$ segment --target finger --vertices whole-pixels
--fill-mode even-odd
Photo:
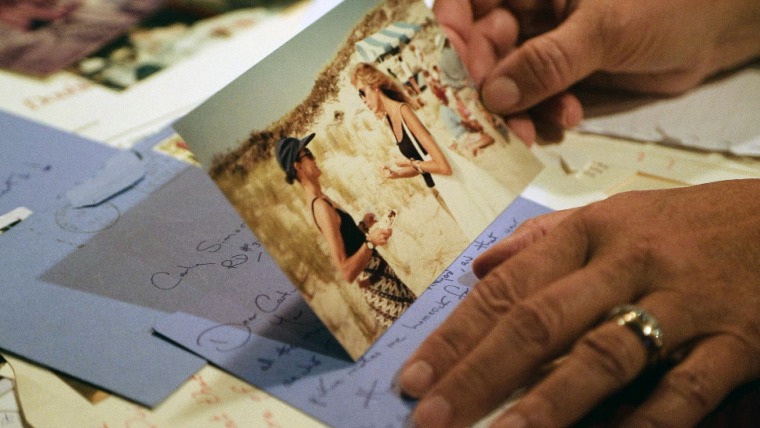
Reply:
[[[551,97],[541,103],[532,110],[537,116],[550,124],[566,129],[572,128],[580,124],[583,118],[583,108],[579,99],[573,94],[566,91]]]
[[[650,397],[629,416],[623,426],[694,426],[721,402],[723,398],[736,386],[757,376],[758,367],[751,368],[756,355],[741,342],[729,336],[716,336],[700,341],[686,359],[669,372],[662,380]]]
[[[559,367],[537,385],[516,404],[503,415],[495,426],[508,426],[521,421],[529,426],[567,426],[579,419],[612,393],[620,389],[637,377],[647,364],[649,357],[647,346],[633,330],[612,322],[606,322],[581,337]],[[671,310],[670,303],[683,300],[667,292],[642,298],[639,306],[655,317],[666,335],[663,340],[663,352],[673,349],[695,336],[695,327],[684,320],[680,311]],[[573,389],[573,394],[566,393]]]
[[[515,16],[519,23],[520,33],[521,40],[524,40],[545,32],[555,27],[560,19],[560,10],[564,11],[565,7],[565,0],[555,0],[551,2],[543,0],[505,0],[505,4]]]
[[[531,146],[536,140],[536,129],[533,121],[529,114],[525,112],[521,112],[505,117],[506,125],[513,134],[527,146]]]
[[[481,93],[484,105],[490,110],[504,115],[525,110],[552,96],[564,91],[573,84],[600,68],[602,63],[604,39],[597,33],[599,17],[594,9],[586,8],[575,12],[556,29],[530,39],[507,56],[486,79],[482,86]]]
[[[590,352],[575,351],[569,356],[548,376],[495,421],[492,428],[515,426],[519,423],[529,426],[566,426],[573,423],[609,394],[630,381],[643,369],[646,361],[646,354],[634,333],[629,331],[621,330],[619,326],[608,324],[598,329],[584,338],[585,347],[579,347]]]
[[[542,102],[536,107],[531,109],[531,113],[535,114],[540,118],[552,125],[567,129],[577,126],[583,118],[583,108],[579,100],[575,95],[568,92],[563,92]],[[510,115],[506,117],[506,122],[507,126],[513,134],[525,144],[530,147],[536,140],[536,127],[530,113],[522,112]]]
[[[457,25],[466,23],[467,21],[471,22],[501,5],[501,0],[473,0],[469,1],[453,0],[436,0],[433,5],[432,9],[439,23],[449,25],[453,27]]]
[[[432,10],[440,26],[446,33],[448,38],[464,63],[467,64],[463,56],[467,51],[466,35],[471,31],[474,20],[472,7],[472,3],[468,1],[450,0],[438,0],[434,2]]]
[[[555,237],[536,243],[518,257],[511,259],[486,277],[475,286],[468,296],[452,313],[423,343],[408,360],[399,373],[397,380],[401,391],[411,397],[421,397],[445,373],[476,346],[479,341],[492,329],[499,317],[517,302],[549,283],[578,268],[586,259],[587,242],[583,233],[578,228],[568,227],[556,233]],[[541,269],[534,268],[540,263]]]
[[[529,219],[524,222],[509,236],[505,238],[479,256],[473,263],[473,272],[479,278],[485,277],[490,271],[503,262],[515,255],[543,237],[551,230],[569,215],[576,211],[574,209],[569,209],[549,213]]]
[[[414,421],[419,426],[460,426],[469,424],[487,414],[527,381],[545,363],[566,351],[574,341],[606,315],[611,308],[623,302],[632,301],[643,287],[641,281],[643,266],[638,261],[611,254],[602,258],[596,258],[587,267],[569,274],[530,298],[515,304],[483,339],[435,384],[419,403],[413,414]],[[633,362],[643,366],[645,356],[635,335],[630,338],[638,359]],[[617,332],[630,333],[618,327]]]
[[[515,47],[518,34],[518,27],[517,22],[513,15],[503,8],[497,8],[495,2],[490,1],[472,5],[468,2],[455,1],[457,2],[437,2],[434,6],[434,12],[440,24],[446,32],[448,37],[463,63],[467,68],[474,82],[479,85],[482,80],[493,68],[498,60]],[[472,7],[477,9],[474,13]]]
[[[479,87],[484,78],[493,70],[499,60],[505,56],[516,47],[519,30],[516,18],[504,9],[499,8],[493,10],[474,23],[471,39],[466,42],[469,56],[468,61],[473,79]]]

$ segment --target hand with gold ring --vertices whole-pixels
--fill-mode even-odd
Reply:
[[[419,400],[411,419],[417,427],[463,426],[481,419],[534,378],[541,368],[562,355],[563,361],[493,422],[498,427],[566,426],[579,420],[608,396],[634,381],[647,367],[662,358],[678,358],[638,408],[628,415],[624,423],[639,426],[694,426],[739,385],[760,378],[760,180],[736,180],[670,190],[623,193],[585,207],[553,213],[527,221],[510,236],[479,257],[473,267],[480,281],[449,318],[427,338],[401,369],[397,379],[401,392]]]

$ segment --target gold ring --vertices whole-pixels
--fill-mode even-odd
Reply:
[[[647,364],[652,365],[658,362],[662,356],[663,340],[662,342],[663,334],[661,328],[655,317],[636,305],[626,304],[615,307],[609,314],[608,319],[618,325],[626,327],[635,333],[641,340],[647,352],[648,356]]]

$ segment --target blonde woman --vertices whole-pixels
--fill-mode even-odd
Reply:
[[[397,179],[421,176],[428,187],[432,189],[439,202],[449,213],[470,240],[475,240],[492,221],[506,208],[506,204],[514,197],[501,183],[466,159],[438,143],[417,115],[408,97],[396,82],[369,63],[360,63],[352,71],[351,80],[365,106],[391,130],[397,148],[401,154],[393,165],[385,165],[382,170],[387,178]]]

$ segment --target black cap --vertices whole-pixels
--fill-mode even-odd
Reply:
[[[293,164],[299,160],[299,153],[314,137],[316,133],[312,133],[301,139],[287,136],[281,139],[276,143],[275,150],[276,157],[279,164],[288,177],[289,181],[296,178],[296,172]]]

